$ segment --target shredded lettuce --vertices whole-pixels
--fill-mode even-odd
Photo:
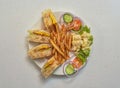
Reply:
[[[86,59],[83,55],[79,54],[76,56],[81,60],[82,60],[83,63],[87,62],[86,61]]]
[[[80,30],[77,32],[81,35],[82,35],[84,31],[85,32],[90,33],[90,28],[89,27],[85,25],[86,26],[81,26]],[[88,40],[89,40],[90,44],[90,47],[92,45],[93,41],[93,36],[91,35]]]
[[[90,53],[90,49],[87,49],[83,50],[79,50],[77,53],[77,57],[83,61],[83,63],[87,61],[86,60]]]
[[[84,49],[86,50],[82,50],[82,51],[86,57],[88,57],[90,53],[90,49]]]
[[[89,43],[90,47],[93,43],[93,36],[91,35],[88,40],[89,40],[90,44]]]
[[[90,28],[87,27],[89,26],[84,25],[86,26],[81,26],[79,32],[80,36],[85,30],[85,32],[90,33]]]
[[[80,34],[80,35],[84,32],[90,33],[90,27],[89,29],[87,25],[83,25],[81,26],[80,26],[79,30],[71,30],[73,31]]]

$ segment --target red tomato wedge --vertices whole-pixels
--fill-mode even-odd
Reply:
[[[75,57],[75,59],[73,61],[74,64],[73,65],[74,68],[80,68],[81,67],[83,63],[79,58]]]
[[[73,30],[77,30],[76,31],[80,29],[80,26],[82,26],[82,22],[79,18],[75,18],[72,23],[73,25]]]

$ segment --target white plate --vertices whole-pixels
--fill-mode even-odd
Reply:
[[[32,29],[43,29],[44,28],[42,20],[42,19],[41,17],[38,21],[37,23],[36,21],[36,24],[32,26],[31,30]],[[47,61],[46,57],[45,59],[39,59],[33,60],[36,64],[38,67],[42,68],[46,61]],[[58,68],[57,68],[53,74],[56,75],[64,75],[63,68],[64,64],[62,65]],[[66,12],[54,12],[54,14],[58,22],[60,19],[61,15],[62,15]],[[39,45],[37,44],[28,42],[28,49],[32,48],[34,46]],[[72,53],[70,53],[70,59],[68,60],[72,61],[75,57],[76,56]],[[84,25],[85,22],[80,18],[82,21]],[[85,64],[82,66],[83,67]],[[78,17],[79,17],[79,16],[78,15]]]

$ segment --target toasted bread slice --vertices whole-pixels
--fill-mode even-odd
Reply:
[[[29,31],[28,41],[32,42],[41,43],[49,43],[50,35],[51,34],[46,31],[42,30],[29,30],[28,33]]]
[[[36,59],[41,58],[42,60],[42,58],[50,56],[52,52],[51,46],[48,44],[41,44],[37,46],[32,48],[28,51],[28,54],[32,59]]]
[[[44,65],[41,70],[42,75],[46,78],[50,76],[60,65],[58,61],[56,60],[55,60],[54,56],[50,58]]]

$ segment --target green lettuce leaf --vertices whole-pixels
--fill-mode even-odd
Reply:
[[[84,25],[86,26],[82,26],[79,31],[80,36],[84,31],[88,33],[90,33],[90,28],[87,27],[89,26]]]
[[[93,43],[93,36],[91,35],[88,40],[89,40],[90,44],[89,46],[91,46]]]
[[[87,58],[88,57],[90,53],[90,49],[86,49],[84,50],[79,50],[77,56],[77,57],[83,61],[83,63],[86,62]]]

